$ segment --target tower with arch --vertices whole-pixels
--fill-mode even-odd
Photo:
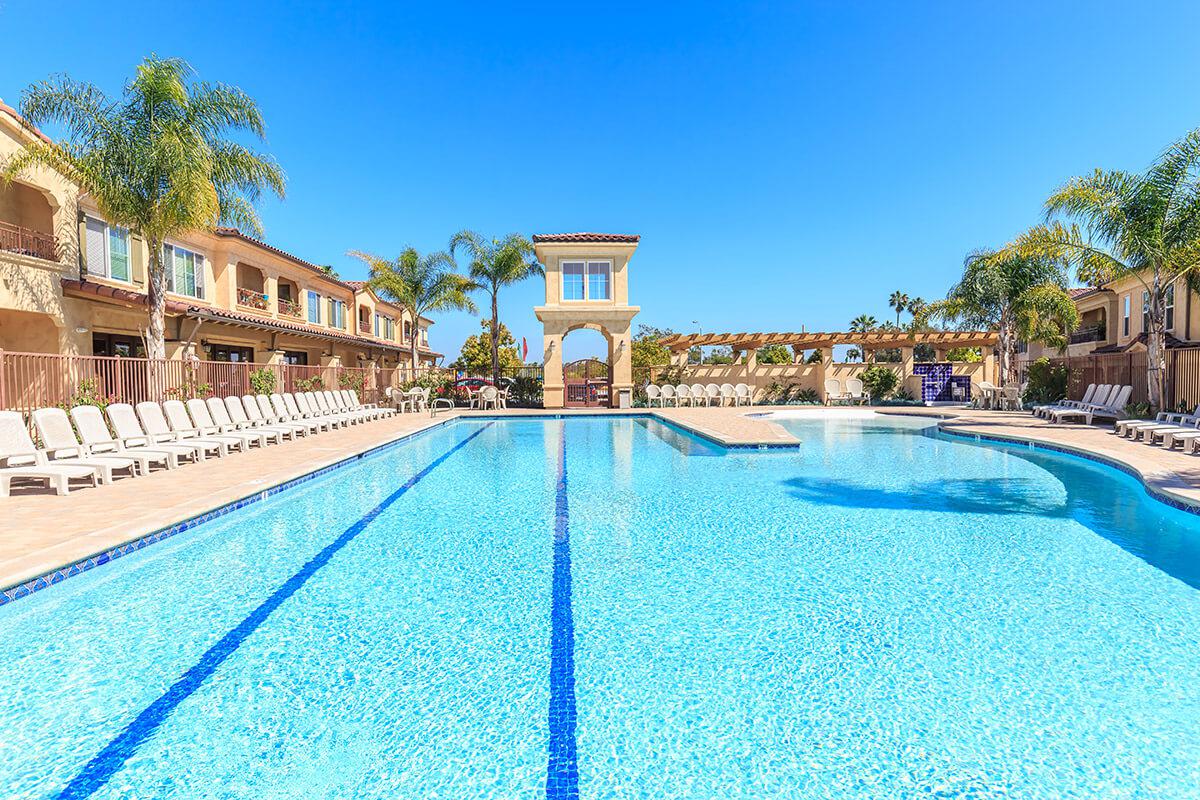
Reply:
[[[544,406],[548,409],[580,404],[619,406],[622,394],[632,392],[632,320],[641,308],[629,304],[628,266],[641,238],[637,235],[588,233],[540,234],[532,236],[537,259],[545,269],[545,303],[533,309],[544,330]],[[593,390],[586,394],[570,391],[571,376],[564,380],[563,340],[570,332],[579,329],[589,329],[601,332],[608,344],[607,385],[603,392]]]

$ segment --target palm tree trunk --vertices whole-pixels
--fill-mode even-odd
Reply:
[[[491,354],[492,374],[493,384],[499,386],[499,364],[498,345],[499,329],[497,296],[498,292],[498,287],[493,286],[491,297]]]
[[[166,272],[162,260],[162,243],[154,237],[147,237],[147,245],[149,252],[148,281],[148,307],[149,315],[146,340],[147,355],[150,360],[165,358],[165,310]]]
[[[1165,394],[1165,309],[1162,295],[1159,270],[1155,268],[1150,298],[1148,320],[1149,324],[1146,333],[1147,359],[1147,387],[1149,404],[1156,410],[1164,410]]]
[[[411,318],[410,339],[410,365],[412,373],[412,379],[416,380],[418,376],[419,361],[418,350],[419,314],[416,308],[410,308],[409,313]]]

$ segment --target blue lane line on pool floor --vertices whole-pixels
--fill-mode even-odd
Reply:
[[[546,794],[547,800],[565,800],[579,797],[576,732],[576,707],[574,665],[574,632],[571,595],[572,589],[565,425],[560,430],[554,526],[551,627],[550,697],[548,718],[549,736]]]
[[[263,624],[274,611],[296,592],[339,551],[359,534],[384,511],[452,455],[493,424],[489,422],[469,435],[413,476],[409,480],[341,534],[303,566],[246,617],[215,644],[162,695],[143,711],[81,770],[59,794],[58,798],[86,798],[102,788],[147,739],[151,737],[181,703],[195,692],[240,645]]]

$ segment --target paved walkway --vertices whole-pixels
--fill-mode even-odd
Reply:
[[[408,414],[352,427],[199,464],[187,464],[174,471],[161,470],[137,479],[120,479],[107,486],[80,489],[63,498],[35,488],[15,489],[12,497],[0,501],[0,589],[10,587],[139,538],[147,534],[454,417],[484,416],[495,412],[455,411],[432,420],[428,415]],[[954,430],[1043,442],[1103,455],[1132,467],[1154,488],[1200,507],[1200,458],[1116,438],[1101,427],[1052,426],[1027,414],[954,409],[890,408],[885,412],[944,417],[943,425]],[[653,409],[651,413],[730,445],[792,444],[796,440],[778,424],[760,415],[773,407]],[[513,417],[565,412],[512,410],[503,413]],[[605,413],[647,413],[643,409]],[[565,414],[586,414],[595,412],[569,411]]]

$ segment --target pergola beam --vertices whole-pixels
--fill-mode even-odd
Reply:
[[[819,349],[840,345],[868,346],[875,348],[913,347],[918,344],[926,344],[943,348],[960,347],[993,347],[998,341],[997,333],[984,331],[931,331],[915,332],[893,331],[863,332],[762,333],[754,332],[691,334],[672,334],[661,339],[660,343],[673,352],[681,352],[695,346],[728,346],[743,350],[756,350],[768,344],[777,344],[804,349]]]

